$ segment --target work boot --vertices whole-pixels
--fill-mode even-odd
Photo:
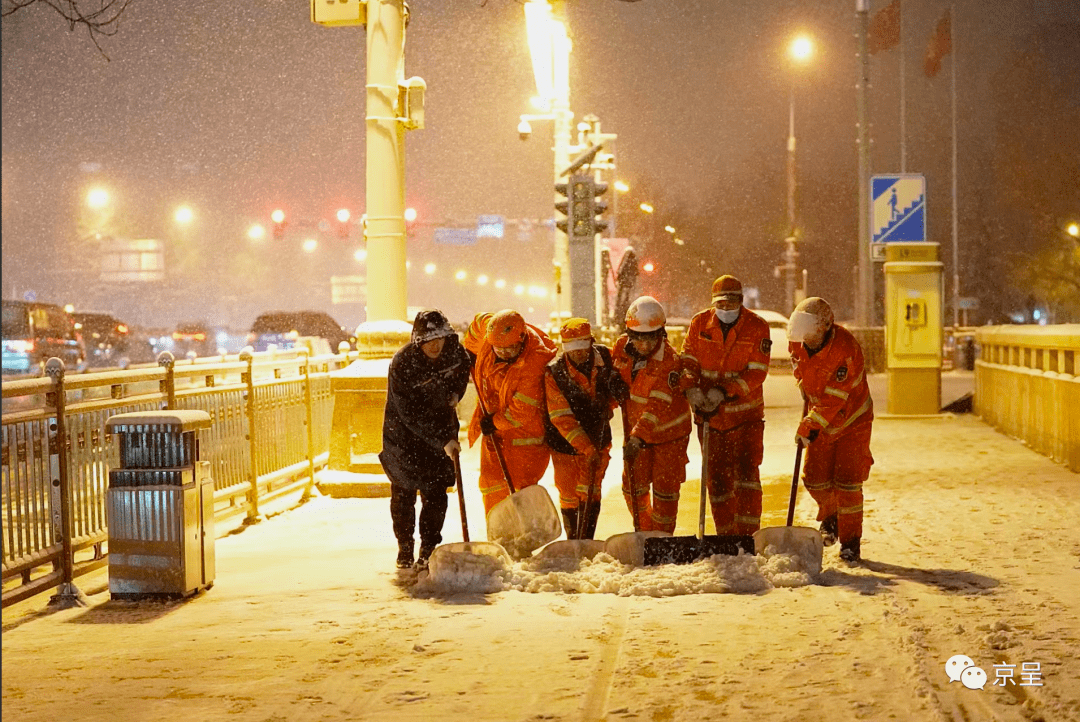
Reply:
[[[410,569],[413,565],[413,543],[409,541],[408,545],[399,543],[399,550],[396,561],[396,567],[399,569]]]
[[[823,546],[827,547],[836,543],[838,538],[838,519],[836,514],[828,517],[822,521],[819,528],[822,536]]]
[[[595,500],[585,521],[584,539],[594,539],[598,518],[600,511],[601,504],[599,500]]]
[[[578,508],[561,508],[563,520],[563,524],[567,540],[578,539],[577,534],[578,518],[579,512]]]
[[[417,571],[426,570],[429,564],[429,559],[435,548],[435,545],[421,544],[415,565],[414,565]]]
[[[851,563],[858,562],[861,558],[861,539],[857,537],[841,544],[840,558],[845,561]]]

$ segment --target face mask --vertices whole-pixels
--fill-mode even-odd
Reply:
[[[719,321],[725,324],[732,324],[737,320],[741,309],[727,310],[715,309],[715,313]]]

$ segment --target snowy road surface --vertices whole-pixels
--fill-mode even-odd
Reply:
[[[553,592],[417,597],[396,574],[387,499],[320,499],[217,542],[217,583],[211,591],[184,603],[115,603],[108,600],[104,572],[80,581],[91,607],[47,612],[41,596],[3,611],[3,720],[512,720],[829,720],[1080,720],[1080,477],[968,416],[911,420],[885,418],[875,421],[872,451],[877,461],[866,487],[865,563],[852,569],[837,561],[837,546],[826,550],[824,570],[816,584],[748,593],[685,594],[671,597]],[[783,524],[799,408],[788,376],[769,380],[764,481],[766,492],[764,526]],[[628,530],[629,516],[618,495],[616,458],[607,479],[598,537]],[[695,530],[700,456],[694,442],[677,535]],[[984,689],[969,689],[947,677],[945,662],[962,653],[987,673]],[[483,535],[475,450],[464,456],[472,537]],[[457,502],[452,498],[445,530],[447,542],[461,539]],[[813,504],[802,489],[795,523],[813,524]],[[705,562],[656,575],[708,575]],[[879,414],[885,408],[880,376],[874,388]]]

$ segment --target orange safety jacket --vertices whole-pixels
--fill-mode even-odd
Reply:
[[[593,361],[591,370],[588,378],[562,355],[548,365],[545,380],[546,403],[549,417],[559,435],[573,446],[578,454],[589,455],[597,451],[596,444],[590,437],[575,414],[570,402],[560,388],[555,376],[554,364],[563,364],[570,382],[579,387],[590,403],[584,404],[591,414],[599,413],[602,417],[604,428],[598,441],[603,443],[602,448],[607,449],[611,446],[610,431],[606,424],[612,417],[616,404],[605,384],[611,371],[605,358],[608,350],[601,352],[594,343],[592,351]],[[598,388],[598,381],[604,384],[605,388]]]
[[[714,309],[710,308],[694,315],[683,342],[681,387],[685,390],[697,386],[703,393],[715,388],[721,389],[726,397],[710,420],[710,427],[721,431],[764,418],[763,384],[768,372],[772,344],[768,323],[748,309],[742,307],[738,318],[725,336]]]
[[[838,325],[833,325],[828,339],[822,348],[813,355],[809,355],[803,343],[789,343],[794,376],[804,397],[808,402],[808,430],[817,429],[831,435],[841,433],[857,422],[870,422],[873,418],[873,406],[864,369],[864,358],[860,344],[848,330]]]
[[[466,348],[476,355],[473,378],[487,411],[491,414],[500,439],[507,446],[544,445],[545,415],[544,377],[546,364],[557,354],[555,344],[544,332],[530,324],[526,324],[526,337],[523,350],[511,364],[499,361],[491,344],[486,341],[486,330],[491,314],[478,314],[462,340]],[[469,442],[472,446],[481,435],[480,423],[483,413],[478,402],[469,426]]]
[[[692,422],[689,404],[679,386],[680,362],[678,355],[666,337],[635,376],[631,373],[636,359],[627,352],[628,337],[624,335],[617,340],[613,353],[613,364],[630,390],[630,396],[627,402],[627,422],[631,429],[624,431],[624,437],[637,436],[650,445],[662,444],[690,435],[692,428]]]

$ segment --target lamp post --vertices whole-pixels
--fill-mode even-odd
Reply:
[[[796,192],[797,194],[796,165],[796,144],[794,120],[795,116],[795,86],[796,76],[792,71],[789,92],[789,132],[787,142],[787,232],[782,268],[785,277],[786,313],[790,314],[795,305],[796,285],[798,269]],[[789,44],[789,54],[793,62],[797,64],[805,63],[813,54],[813,44],[807,36],[798,36]]]

